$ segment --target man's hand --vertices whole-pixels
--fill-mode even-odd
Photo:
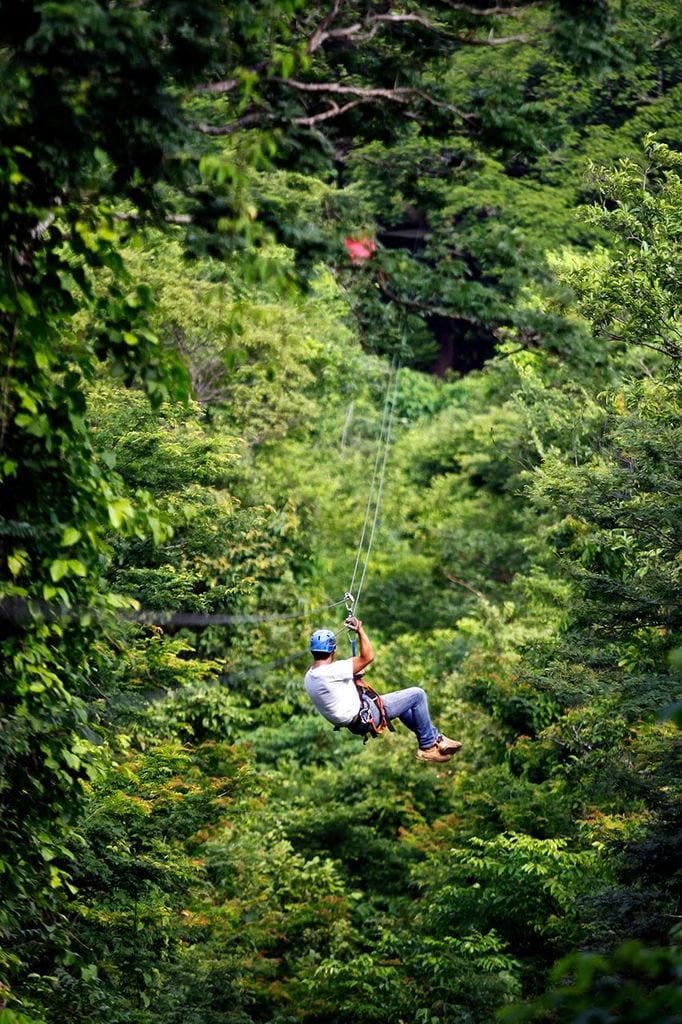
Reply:
[[[354,656],[353,661],[353,671],[355,675],[360,673],[374,660],[374,654],[371,642],[368,637],[363,628],[362,621],[350,613],[345,620],[345,624],[347,628],[355,632],[358,636],[360,647],[359,654]]]

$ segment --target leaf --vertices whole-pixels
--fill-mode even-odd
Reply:
[[[107,503],[107,509],[109,518],[112,524],[116,529],[120,529],[126,520],[134,518],[134,510],[132,504],[126,499],[116,499]]]
[[[67,527],[64,531],[59,546],[66,547],[72,546],[79,541],[82,535],[80,531],[73,527]]]
[[[49,572],[51,577],[54,582],[57,582],[69,573],[69,563],[65,560],[57,559],[51,563]]]
[[[8,556],[8,565],[11,573],[15,578],[21,573],[26,561],[25,552],[15,551]]]
[[[26,408],[30,412],[36,414],[38,413],[38,406],[32,394],[23,388],[17,387],[15,392],[19,395],[22,407]]]
[[[62,290],[72,295],[78,293],[78,286],[71,274],[63,271],[59,271],[57,276],[58,276]]]
[[[63,759],[68,766],[76,771],[80,769],[81,765],[81,759],[70,751],[65,749],[62,752]]]

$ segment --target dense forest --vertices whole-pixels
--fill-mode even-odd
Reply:
[[[0,29],[0,1024],[522,1024],[678,1024],[682,1019],[680,932],[682,655],[682,17],[677,0],[469,0],[251,0],[2,0]],[[366,677],[378,691],[423,686],[439,728],[464,745],[448,764],[423,764],[404,726],[366,742],[317,715],[303,687],[311,630],[331,627],[346,658],[348,590],[377,653]]]

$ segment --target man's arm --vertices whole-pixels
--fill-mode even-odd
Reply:
[[[359,641],[360,649],[359,654],[353,658],[353,673],[357,674],[363,671],[374,659],[374,652],[370,641],[363,628],[362,622],[355,617],[349,615],[345,623],[352,631],[356,632]]]

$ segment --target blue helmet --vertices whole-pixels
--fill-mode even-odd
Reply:
[[[335,651],[337,646],[334,632],[328,629],[319,629],[313,632],[310,642],[310,649],[311,653],[331,654]]]

